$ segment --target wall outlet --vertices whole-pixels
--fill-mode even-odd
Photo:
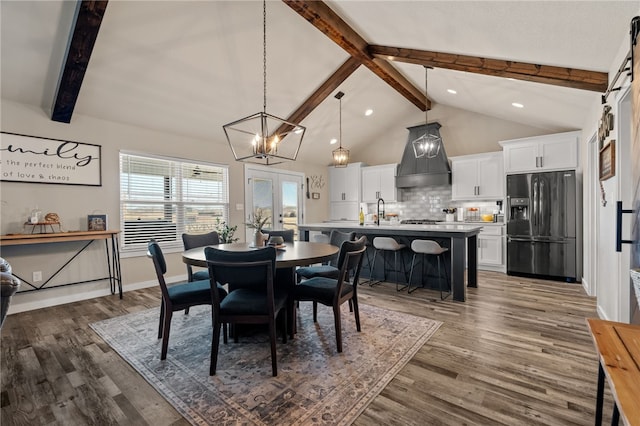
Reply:
[[[33,274],[33,282],[41,282],[42,280],[42,271],[34,271]]]

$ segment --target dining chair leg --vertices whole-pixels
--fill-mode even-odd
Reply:
[[[354,315],[356,323],[356,328],[359,333],[361,330],[360,320],[359,313],[359,309],[358,305],[357,296],[354,294],[353,298],[349,300],[351,300],[353,304],[354,310]]]
[[[317,321],[317,302],[313,301],[313,322],[316,323]]]
[[[161,354],[161,360],[166,359],[168,348],[169,335],[172,316],[172,310],[166,310],[164,318]]]
[[[225,326],[225,331],[226,329],[226,325],[214,320],[212,341],[211,352],[210,371],[210,375],[215,375],[217,366],[217,362],[219,346],[220,334],[220,330],[221,326]],[[226,335],[226,330],[225,334]]]
[[[276,342],[276,338],[275,319],[270,317],[269,326],[269,331],[271,351],[272,367],[272,375],[277,377],[277,365]]]
[[[341,324],[340,305],[333,307],[334,315],[335,329],[337,348],[337,350],[340,354],[342,351],[342,341]]]
[[[165,306],[164,298],[161,302],[160,311],[159,323],[158,332],[158,339],[162,338],[162,333],[164,321],[165,311]]]

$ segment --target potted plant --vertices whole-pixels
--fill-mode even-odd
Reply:
[[[458,208],[452,207],[454,208],[449,208],[443,209],[443,211],[445,214],[445,218],[446,222],[455,222],[455,218],[454,214],[456,213],[457,209]]]
[[[249,229],[254,229],[253,241],[253,245],[257,247],[264,245],[264,235],[262,234],[262,230],[265,224],[269,222],[270,216],[266,216],[264,210],[261,208],[256,208],[253,213],[249,215],[248,220],[245,224]]]
[[[239,238],[234,238],[234,234],[237,229],[237,225],[230,226],[224,221],[220,221],[220,218],[216,217],[216,231],[219,236],[220,243],[232,243],[238,241]]]

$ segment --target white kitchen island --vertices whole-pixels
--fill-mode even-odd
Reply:
[[[450,270],[449,276],[451,280],[453,299],[462,302],[466,301],[466,287],[477,287],[477,237],[483,226],[472,224],[442,224],[432,225],[390,224],[378,225],[366,224],[360,227],[356,222],[341,221],[329,222],[298,225],[301,240],[309,241],[309,231],[317,231],[329,234],[334,229],[344,232],[356,232],[356,236],[366,235],[370,242],[377,236],[395,237],[410,246],[410,241],[417,239],[432,239],[448,241],[451,253]],[[465,286],[465,262],[467,267],[467,282]]]

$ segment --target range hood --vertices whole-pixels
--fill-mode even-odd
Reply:
[[[430,134],[434,134],[440,136],[439,128],[442,126],[439,123],[435,122],[424,125],[409,127],[409,135],[399,167],[396,178],[396,188],[403,188],[420,187],[425,186],[451,184],[451,170],[447,156],[443,144],[438,155],[434,158],[429,159],[425,157],[419,158],[415,158],[412,141],[416,139],[425,133],[425,129],[428,129]]]

